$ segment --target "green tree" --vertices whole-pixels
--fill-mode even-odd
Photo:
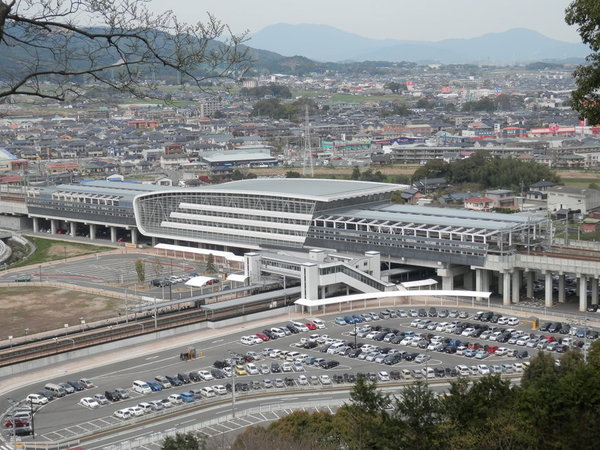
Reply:
[[[211,253],[207,256],[206,267],[206,273],[210,274],[214,274],[218,273],[218,270],[215,263],[214,255]]]
[[[354,166],[350,178],[353,180],[360,180],[361,176],[361,172],[359,167],[358,166]]]
[[[429,161],[424,165],[421,166],[414,172],[413,177],[414,180],[419,180],[427,178],[431,178],[448,177],[450,173],[450,164],[441,159],[434,159]]]
[[[24,1],[0,0],[0,53],[3,57],[3,64],[0,70],[0,98],[15,95],[24,95],[61,100],[84,94],[83,89],[76,87],[89,80],[130,94],[141,96],[160,96],[161,92],[150,80],[154,74],[165,77],[179,78],[203,88],[206,81],[221,77],[235,78],[249,66],[248,49],[241,45],[246,37],[230,34],[228,27],[209,14],[206,23],[189,24],[182,22],[170,11],[157,14],[151,12],[147,0],[52,0]],[[93,27],[85,25],[93,22]]]
[[[571,95],[571,107],[577,111],[582,119],[587,119],[591,125],[600,124],[600,9],[596,0],[575,0],[566,9],[565,21],[570,25],[576,25],[583,43],[589,46],[592,52],[587,58],[586,64],[578,67],[573,74],[575,81],[576,88]]]
[[[285,178],[300,178],[303,176],[299,173],[301,172],[293,171],[287,171],[285,176],[287,177]]]
[[[178,433],[173,436],[169,436],[164,439],[161,446],[161,450],[202,450],[207,449],[205,437],[199,433],[189,432],[191,433]]]
[[[385,90],[386,89],[388,89],[393,92],[391,93],[397,94],[401,88],[402,86],[400,83],[396,82],[389,82],[384,85]]]
[[[135,268],[137,276],[138,282],[140,283],[144,283],[145,281],[145,266],[143,260],[139,259],[135,261]]]

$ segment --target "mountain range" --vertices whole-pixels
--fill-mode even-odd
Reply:
[[[387,39],[383,40],[367,38],[326,25],[301,24],[297,25],[283,24],[273,24],[253,34],[247,43],[250,47],[274,52],[284,56],[301,56],[318,61],[336,62],[385,61],[393,62],[408,61],[420,63],[522,63],[544,60],[560,61],[571,60],[579,62],[591,51],[583,44],[565,42],[549,38],[535,31],[527,29],[513,29],[499,33],[492,33],[469,39],[450,39],[438,41],[408,41]]]

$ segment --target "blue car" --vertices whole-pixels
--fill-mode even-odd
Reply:
[[[352,317],[354,321],[354,323],[362,323],[364,321],[362,317],[361,317],[356,314],[355,313]]]
[[[153,380],[146,382],[153,392],[154,391],[162,391],[163,387],[157,382]]]
[[[184,392],[179,394],[182,401],[185,402],[193,402],[195,401],[195,397],[193,393],[191,392]]]
[[[347,324],[352,324],[354,323],[354,319],[350,316],[344,316],[344,320],[346,323]]]

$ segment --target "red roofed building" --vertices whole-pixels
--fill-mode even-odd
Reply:
[[[465,200],[464,204],[466,209],[477,211],[491,211],[493,206],[493,200],[489,198],[485,197],[472,197]]]

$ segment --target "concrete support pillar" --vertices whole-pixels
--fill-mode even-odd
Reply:
[[[320,297],[318,298],[322,299],[326,298],[326,288],[325,286],[321,286],[320,293]]]
[[[111,242],[117,242],[117,228],[112,226],[110,228]]]
[[[181,245],[180,241],[176,240],[174,240],[174,245],[178,246]]]
[[[587,277],[584,275],[580,275],[578,279],[579,295],[579,309],[581,312],[585,312],[587,308]]]
[[[69,223],[70,227],[70,235],[73,237],[77,236],[76,235],[77,223],[75,222],[71,222]]]
[[[52,218],[50,222],[51,226],[51,234],[53,234],[53,235],[57,233],[57,228],[58,230],[57,224],[57,220],[53,219]]]
[[[521,276],[521,271],[517,269],[515,269],[512,275],[512,302],[515,303],[519,303],[520,298]]]
[[[464,289],[469,290],[473,290],[474,288],[474,274],[472,270],[469,270],[468,272],[464,274],[463,281],[463,285]]]
[[[446,276],[442,277],[442,289],[445,290],[453,290],[454,288],[454,278],[451,274]]]
[[[488,271],[484,269],[477,269],[476,272],[476,290],[486,292],[490,290],[490,288],[489,271]]]
[[[564,273],[559,275],[558,290],[558,302],[561,303],[565,303],[565,299],[566,295],[565,290],[565,277]]]
[[[504,295],[504,294],[506,291],[504,288],[504,275],[506,275],[502,273],[498,273],[498,294],[505,296]]]
[[[89,236],[91,240],[95,240],[96,239],[97,225],[93,224],[89,224]]]
[[[590,282],[591,284],[591,304],[593,305],[597,305],[598,303],[598,278],[591,278]]]
[[[502,276],[502,285],[503,305],[507,306],[511,304],[511,274],[509,273],[503,273]]]
[[[136,228],[132,228],[131,231],[131,243],[135,245],[137,245],[138,241],[138,235],[137,230]]]
[[[545,275],[545,306],[548,307],[552,307],[553,305],[552,279],[552,273],[546,270]]]
[[[261,274],[261,262],[262,258],[260,254],[254,252],[244,253],[244,274],[247,278],[249,284],[254,284],[259,282]]]
[[[529,298],[533,298],[534,294],[533,289],[534,271],[527,271],[526,274],[526,296]]]
[[[35,233],[39,232],[39,218],[35,217],[33,217],[33,230]]]
[[[158,244],[158,240],[157,237],[152,237],[151,240],[151,244],[153,247],[157,245]]]

